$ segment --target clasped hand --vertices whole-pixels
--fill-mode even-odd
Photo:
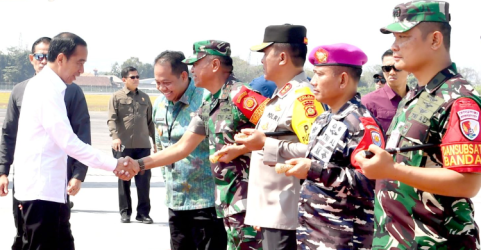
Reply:
[[[124,158],[122,157],[118,159],[117,166],[113,172],[118,178],[127,181],[134,177],[140,170],[140,169],[139,165],[137,161],[127,156],[127,157]]]

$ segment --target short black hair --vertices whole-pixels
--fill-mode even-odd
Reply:
[[[307,54],[307,47],[305,44],[289,43],[275,43],[271,46],[273,46],[276,53],[277,54],[281,52],[282,51],[286,51],[290,56],[295,67],[303,67],[305,63]]]
[[[425,40],[429,34],[433,32],[438,31],[443,35],[443,43],[447,51],[451,50],[450,49],[451,26],[449,23],[445,22],[422,22],[418,25],[421,31],[422,35],[422,39]]]
[[[42,37],[38,39],[33,43],[31,53],[34,54],[35,52],[35,47],[39,44],[41,43],[50,44],[50,43],[52,39],[48,37]]]
[[[124,68],[121,71],[121,77],[123,78],[127,78],[129,74],[129,72],[135,71],[139,71],[134,67],[132,66],[128,66]]]
[[[183,71],[189,73],[187,64],[181,62],[185,59],[185,55],[182,53],[184,52],[176,51],[172,51],[166,50],[159,54],[155,59],[154,65],[163,63],[167,62],[171,65],[172,74],[179,78]]]
[[[381,59],[382,59],[383,61],[384,57],[389,56],[393,56],[393,51],[390,49],[388,49],[388,50],[384,52]]]
[[[48,53],[48,62],[54,62],[59,54],[62,53],[66,56],[67,60],[68,60],[75,50],[78,45],[87,47],[87,43],[80,37],[72,33],[66,32],[62,32],[56,36],[51,40]]]
[[[333,72],[336,76],[341,74],[344,72],[346,72],[354,81],[359,82],[362,72],[362,68],[357,67],[341,66],[330,66],[333,67]]]
[[[232,73],[234,69],[233,63],[233,59],[229,56],[222,56],[212,55],[208,55],[212,60],[214,59],[218,59],[223,67],[229,72]]]

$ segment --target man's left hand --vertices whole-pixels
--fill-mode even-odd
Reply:
[[[287,171],[286,171],[285,175],[288,176],[293,176],[299,179],[306,179],[311,166],[311,159],[305,158],[297,158],[286,161],[286,164],[293,165],[295,166]]]
[[[73,178],[68,182],[67,191],[68,195],[74,196],[80,191],[81,187],[81,181],[75,178]]]
[[[254,129],[242,129],[241,132],[246,135],[247,135],[247,138],[234,138],[236,139],[236,143],[242,144],[248,149],[251,151],[260,150],[263,148],[265,143],[266,137],[264,133],[258,130]]]

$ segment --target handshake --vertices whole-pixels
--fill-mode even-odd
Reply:
[[[120,179],[127,181],[134,177],[136,175],[137,175],[140,170],[140,167],[138,161],[131,158],[127,156],[126,158],[122,157],[118,159],[116,168],[112,172]]]

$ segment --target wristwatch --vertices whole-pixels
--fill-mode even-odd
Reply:
[[[141,159],[139,159],[137,160],[140,168],[140,171],[145,171],[145,165],[143,160]]]

